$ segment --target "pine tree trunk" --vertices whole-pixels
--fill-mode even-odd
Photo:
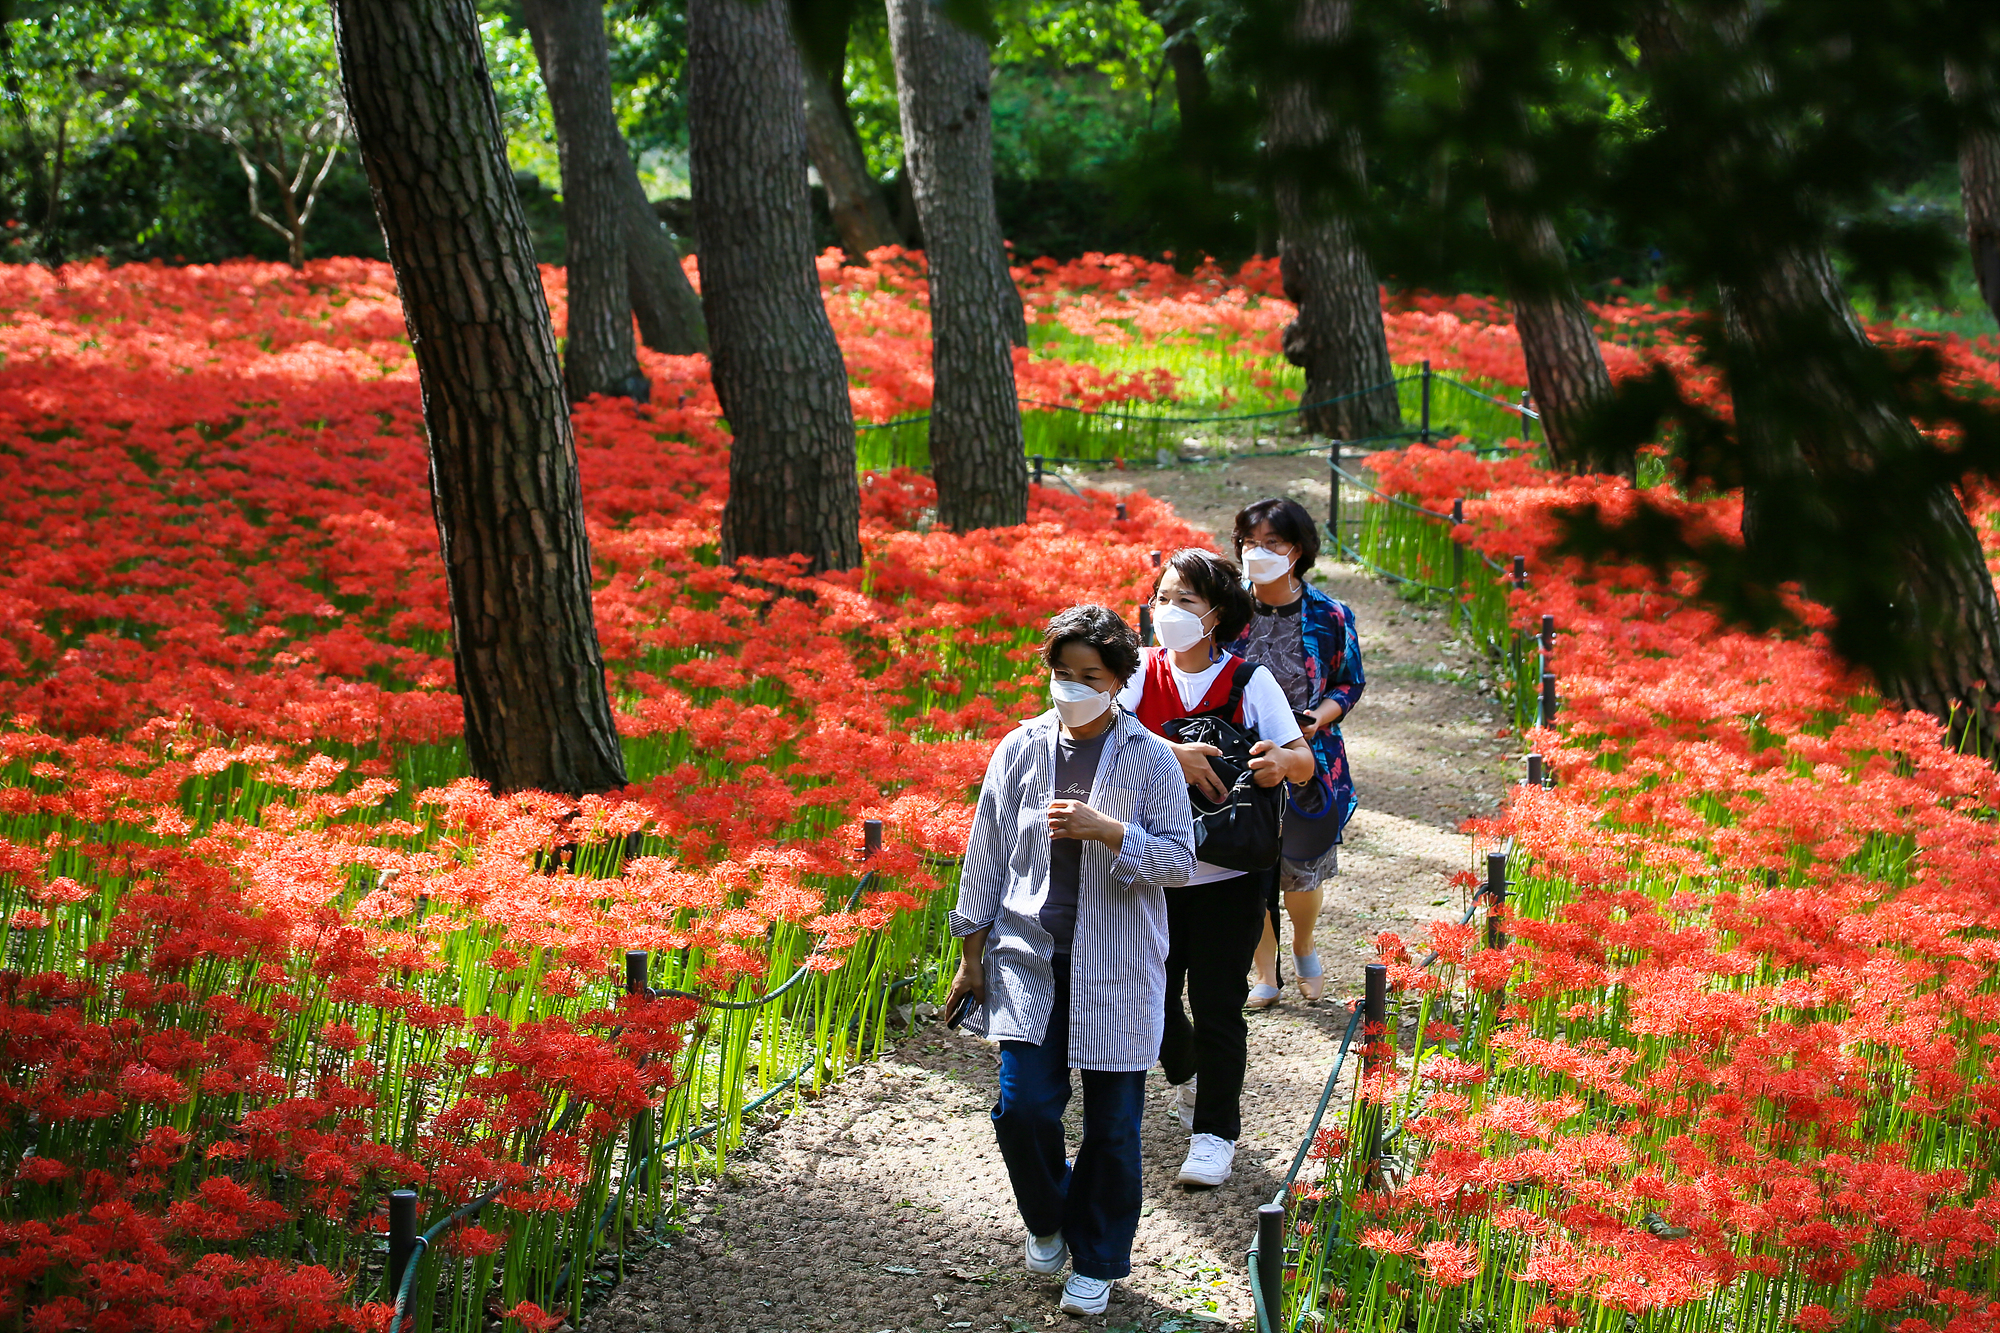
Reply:
[[[1729,384],[1747,457],[1743,529],[1746,543],[1782,561],[1791,518],[1781,510],[1815,502],[1801,497],[1855,494],[1892,459],[1916,457],[1925,447],[1915,427],[1864,366],[1876,356],[1823,250],[1776,255],[1752,280],[1722,291],[1725,328],[1738,347]],[[1923,495],[1918,515],[1874,527],[1900,587],[1865,631],[1842,625],[1833,634],[1836,650],[1856,633],[1887,635],[1892,642],[1927,645],[1929,652],[1897,669],[1877,672],[1882,693],[1907,707],[1922,710],[1990,746],[2000,738],[2000,605],[1981,545],[1954,486],[1937,483]],[[1820,588],[1816,570],[1796,571],[1809,594]],[[1755,376],[1756,365],[1781,363],[1782,374]]]
[[[625,206],[620,177],[632,169],[611,103],[609,60],[600,0],[524,0],[523,10],[538,57],[557,132],[566,232],[567,314],[564,365],[566,387],[573,403],[593,394],[623,395],[645,402],[651,387],[637,364],[625,250]]]
[[[850,261],[862,264],[870,250],[901,243],[880,187],[869,172],[862,146],[846,107],[841,72],[837,69],[823,77],[806,71],[804,110],[807,142],[811,160],[824,184],[835,230]]]
[[[337,0],[334,8],[345,95],[400,293],[422,385],[435,511],[449,590],[455,663],[472,771],[500,791],[600,792],[624,786],[625,773],[593,617],[590,554],[562,374],[525,216],[514,189],[471,0]]]
[[[1949,724],[1955,736],[1992,752],[2000,737],[2000,606],[1982,549],[1955,487],[1945,482],[1902,484],[1927,447],[1901,406],[1823,248],[1768,242],[1746,230],[1735,280],[1720,286],[1727,373],[1743,468],[1745,544],[1765,568],[1801,582],[1809,594],[1852,603],[1852,571],[1822,569],[1797,558],[1798,534],[1862,545],[1874,558],[1878,603],[1866,617],[1844,615],[1831,632],[1832,647],[1852,659],[1900,660],[1874,672],[1884,696]],[[1695,82],[1709,77],[1707,63],[1674,71],[1674,63],[1700,59],[1690,18],[1671,0],[1661,0],[1641,13],[1635,33],[1646,68]],[[1742,16],[1707,14],[1711,37],[1727,49],[1743,40]],[[1710,188],[1718,197],[1743,196],[1741,184],[1718,165]],[[1733,133],[1767,137],[1775,132],[1745,116]],[[1703,146],[1711,163],[1736,146],[1726,141]],[[1899,655],[1868,652],[1881,643],[1918,646]],[[1884,504],[1894,500],[1894,517],[1883,521]]]
[[[690,171],[714,384],[732,434],[730,490],[722,521],[722,559],[806,555],[813,569],[840,569],[859,564],[858,495],[853,418],[844,363],[825,310],[814,260],[804,123],[802,71],[783,5],[735,0],[689,0],[689,71]]]
[[[958,531],[1016,525],[1026,520],[1027,471],[1012,353],[1019,316],[1019,298],[1006,267],[993,192],[989,56],[982,39],[956,26],[927,0],[889,0],[889,17],[907,162],[925,242],[933,339],[933,401],[928,424],[940,524]]]
[[[1267,141],[1281,159],[1274,188],[1281,276],[1286,296],[1298,307],[1297,319],[1283,330],[1282,346],[1287,359],[1305,370],[1307,382],[1301,398],[1303,424],[1311,431],[1345,440],[1376,438],[1400,430],[1401,420],[1376,277],[1349,224],[1310,197],[1300,168],[1285,157],[1312,151],[1338,154],[1355,189],[1364,181],[1360,146],[1353,134],[1330,125],[1303,82],[1281,85],[1270,97]],[[1293,32],[1301,46],[1337,41],[1349,23],[1350,0],[1300,0],[1295,13]]]
[[[625,249],[630,296],[642,343],[653,351],[676,356],[707,352],[708,342],[700,300],[682,267],[678,249],[647,196],[635,168],[629,168],[622,188]]]
[[[1946,71],[1950,92],[1964,114],[1973,120],[1960,131],[1959,156],[1963,205],[1972,264],[1979,291],[1996,319],[2000,321],[2000,123],[2000,96],[1996,96],[1991,76],[1955,61],[1947,63]]]
[[[1576,428],[1588,412],[1610,397],[1612,386],[1592,320],[1570,279],[1565,252],[1551,220],[1544,212],[1517,206],[1490,193],[1487,200],[1489,224],[1506,268],[1516,328],[1524,356],[1530,389],[1552,461],[1571,469],[1584,465],[1576,441]],[[1512,172],[1525,195],[1529,186],[1523,166]]]

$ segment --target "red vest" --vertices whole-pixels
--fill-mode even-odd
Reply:
[[[1164,723],[1177,718],[1213,713],[1239,726],[1243,723],[1243,689],[1256,666],[1234,655],[1226,657],[1230,666],[1218,673],[1196,708],[1185,707],[1178,682],[1173,677],[1170,654],[1164,649],[1146,650],[1142,693],[1135,714],[1139,721],[1155,734],[1165,736]]]

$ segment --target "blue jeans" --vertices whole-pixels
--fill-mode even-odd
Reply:
[[[1062,1118],[1072,1093],[1067,1051],[1069,998],[1067,954],[1055,958],[1055,997],[1043,1044],[1002,1041],[998,1099],[991,1118],[1024,1224],[1034,1236],[1064,1235],[1076,1274],[1108,1281],[1129,1276],[1131,1247],[1141,1207],[1140,1127],[1143,1115],[1145,1072],[1082,1071],[1084,1134],[1073,1164],[1067,1164]]]

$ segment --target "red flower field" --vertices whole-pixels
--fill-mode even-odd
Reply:
[[[901,970],[937,966],[933,908],[994,736],[1041,704],[1031,639],[1051,610],[1085,598],[1129,609],[1149,574],[1148,552],[1205,540],[1157,501],[1039,490],[1024,528],[959,536],[928,528],[929,481],[904,471],[865,480],[862,569],[805,580],[777,566],[752,587],[715,566],[727,447],[702,359],[644,356],[653,403],[590,402],[575,417],[602,635],[634,786],[606,799],[495,798],[465,779],[414,370],[386,267],[325,260],[283,267],[0,269],[0,451],[7,474],[0,597],[0,1314],[41,1332],[382,1326],[384,1191],[415,1186],[426,1222],[489,1192],[492,1205],[438,1235],[419,1319],[471,1329],[488,1309],[532,1329],[578,1298],[565,1266],[647,1185],[645,1162],[712,1150],[681,1136],[805,1065],[817,1077],[862,1049]],[[1423,1058],[1440,1088],[1405,1132],[1428,1147],[1407,1194],[1378,1200],[1382,1290],[1520,1290],[1539,1326],[1626,1308],[1693,1319],[1763,1282],[1740,1324],[1782,1304],[1801,1329],[1860,1310],[1973,1310],[1994,1281],[1992,772],[1940,750],[1932,724],[1883,711],[1814,644],[1731,636],[1639,576],[1536,560],[1518,613],[1557,612],[1565,729],[1539,738],[1561,777],[1505,816],[1532,876],[1505,964],[1462,953],[1476,990],[1510,974],[1507,1009],[1454,999],[1451,1061]],[[1076,407],[1179,397],[1182,368],[1211,353],[1250,362],[1274,402],[1291,374],[1274,355],[1289,310],[1268,262],[1232,274],[1097,256],[1018,272],[1038,338],[1016,361],[1023,398]],[[882,422],[929,405],[921,261],[891,254],[869,268],[820,266],[860,420]],[[1472,535],[1499,556],[1542,548],[1554,503],[1621,492],[1443,449],[1378,461],[1388,485],[1427,500],[1467,493]],[[1521,357],[1502,311],[1478,299],[1403,296],[1388,311],[1395,357],[1517,390]],[[1621,301],[1598,311],[1615,370],[1661,362],[1693,378],[1677,310]],[[620,993],[624,950],[653,950],[656,983],[746,999],[804,968],[797,1004],[737,1015]],[[852,904],[861,819],[887,820],[878,878]],[[1991,349],[1944,344],[1960,374],[1992,384]],[[1627,1234],[1642,1207],[1688,1237]],[[544,274],[561,323],[561,273]]]

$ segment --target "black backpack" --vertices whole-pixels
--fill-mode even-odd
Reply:
[[[1221,803],[1212,802],[1191,785],[1189,795],[1197,830],[1196,856],[1205,863],[1243,872],[1263,871],[1277,865],[1282,850],[1286,784],[1262,787],[1255,784],[1249,767],[1250,749],[1260,738],[1246,725],[1229,720],[1239,713],[1243,693],[1257,666],[1237,658],[1233,667],[1230,694],[1217,708],[1164,722],[1167,738],[1181,744],[1211,744],[1223,753],[1209,757],[1209,765],[1229,791]]]

